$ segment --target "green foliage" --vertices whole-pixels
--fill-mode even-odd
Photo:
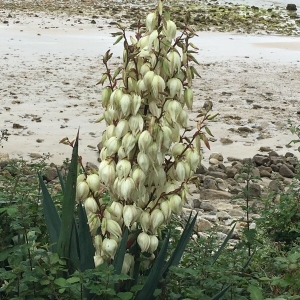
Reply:
[[[0,146],[3,147],[1,144],[2,144],[2,141],[7,141],[8,139],[8,131],[6,130],[0,130]]]

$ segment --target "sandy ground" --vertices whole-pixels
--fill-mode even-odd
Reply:
[[[80,126],[80,154],[85,162],[97,162],[97,147],[106,124],[94,122],[102,113],[101,100],[101,87],[95,85],[101,76],[103,69],[101,57],[112,45],[115,39],[108,34],[117,30],[109,24],[110,20],[97,21],[97,25],[91,23],[91,18],[80,18],[64,15],[53,17],[38,12],[37,16],[25,16],[19,15],[10,19],[9,24],[0,24],[0,129],[7,129],[11,135],[1,151],[9,154],[11,158],[20,157],[27,159],[45,153],[51,153],[50,162],[61,163],[66,157],[70,157],[71,148],[58,143],[63,137],[73,138]],[[211,100],[214,105],[213,110],[221,114],[210,127],[215,136],[211,145],[211,151],[223,153],[224,157],[249,157],[257,153],[261,146],[268,146],[282,154],[288,151],[296,151],[296,146],[285,148],[286,144],[295,137],[290,134],[287,124],[288,118],[299,124],[300,110],[300,37],[238,35],[234,34],[199,32],[199,36],[193,41],[200,49],[198,58],[201,63],[198,70],[202,77],[196,80],[194,85],[196,93],[194,108],[190,113],[190,121],[193,126],[197,110],[203,105],[205,100]],[[112,68],[118,65],[119,56],[122,52],[122,43],[113,48],[114,58]],[[221,138],[228,138],[233,142],[227,145],[221,142]],[[209,151],[205,149],[204,160],[208,159]]]

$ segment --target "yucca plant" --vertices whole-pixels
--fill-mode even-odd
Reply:
[[[62,183],[64,193],[61,220],[40,177],[41,185],[43,186],[45,214],[53,249],[59,256],[68,259],[70,272],[75,268],[85,269],[104,264],[113,265],[116,274],[127,274],[132,278],[113,287],[118,291],[131,291],[132,286],[142,282],[142,287],[135,289],[135,299],[151,299],[161,280],[165,278],[170,266],[178,264],[192,232],[197,216],[190,216],[178,245],[167,262],[166,257],[170,234],[165,228],[171,220],[172,215],[180,213],[189,193],[189,184],[198,178],[193,175],[201,161],[201,140],[209,148],[207,134],[211,134],[204,121],[213,119],[217,114],[211,115],[209,107],[201,113],[194,129],[188,125],[188,109],[192,109],[193,99],[192,80],[198,73],[193,65],[198,63],[193,55],[198,48],[189,41],[196,33],[186,24],[182,24],[183,32],[177,37],[177,26],[170,18],[169,11],[163,8],[162,1],[158,1],[158,8],[146,17],[145,26],[140,24],[135,37],[127,38],[124,27],[118,26],[120,31],[114,34],[117,38],[116,43],[124,40],[123,64],[112,75],[108,63],[113,54],[108,51],[104,56],[103,60],[106,70],[99,82],[105,86],[102,92],[102,105],[105,111],[99,120],[105,120],[107,127],[102,137],[103,148],[100,153],[100,163],[98,172],[88,172],[81,166],[80,174],[77,174],[78,156],[78,135],[73,148],[73,154],[66,186]],[[79,226],[75,226],[74,207],[78,202]],[[87,248],[79,249],[85,236]],[[108,198],[103,197],[103,189],[107,190]],[[82,263],[87,254],[89,259]]]

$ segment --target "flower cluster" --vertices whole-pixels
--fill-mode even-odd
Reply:
[[[123,65],[112,75],[107,64],[112,55],[109,51],[105,54],[103,61],[107,69],[99,83],[110,82],[102,91],[102,104],[104,111],[102,118],[108,126],[102,137],[102,147],[100,157],[99,174],[79,175],[77,186],[77,198],[84,203],[96,249],[95,260],[96,265],[113,260],[122,234],[127,227],[130,233],[122,272],[127,273],[133,268],[135,257],[131,247],[137,244],[140,253],[149,253],[143,263],[146,268],[155,257],[161,231],[170,220],[172,213],[180,213],[188,191],[188,185],[201,160],[200,141],[203,136],[199,128],[192,136],[187,137],[188,127],[188,109],[192,108],[193,100],[192,79],[197,72],[190,62],[196,61],[192,54],[196,48],[189,40],[194,36],[194,32],[185,25],[182,35],[176,37],[178,28],[170,19],[167,11],[163,13],[161,0],[157,10],[146,17],[145,26],[140,26],[135,38],[131,37],[129,42],[123,29],[117,34],[118,42],[124,38]],[[111,201],[106,204],[98,194],[101,182],[106,187]]]

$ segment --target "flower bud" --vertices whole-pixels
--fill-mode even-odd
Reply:
[[[190,88],[188,88],[184,90],[184,100],[186,105],[188,109],[192,109],[193,103],[193,90]]]
[[[106,144],[107,150],[107,156],[111,156],[115,154],[118,150],[121,145],[121,140],[114,136],[112,137],[108,140]]]
[[[79,176],[78,174],[77,180],[77,184],[78,184],[83,181],[85,181],[86,177],[86,175],[84,174],[80,174]]]
[[[105,147],[103,147],[100,152],[99,156],[100,160],[101,161],[105,160],[107,157],[107,148]]]
[[[156,74],[152,71],[148,71],[145,75],[143,79],[145,86],[148,90],[151,90],[152,86],[153,79],[155,75]]]
[[[182,110],[182,107],[180,103],[176,100],[171,100],[168,105],[167,110],[173,122],[176,122],[178,117]]]
[[[142,232],[138,235],[137,240],[137,242],[140,247],[142,252],[146,252],[148,249],[150,245],[150,237],[147,233],[143,232]]]
[[[109,186],[113,184],[115,180],[116,176],[116,172],[115,170],[116,166],[114,161],[112,160],[109,161],[105,160],[101,162],[99,166],[99,177],[101,181],[105,184]]]
[[[140,95],[134,94],[132,98],[132,107],[131,105],[132,110],[131,111],[132,115],[136,115],[138,112],[139,111],[142,100]]]
[[[142,131],[144,126],[144,122],[142,116],[139,114],[138,114],[131,116],[129,119],[129,127],[132,132],[132,133],[134,136],[138,134],[137,133]]]
[[[123,210],[123,205],[119,202],[114,201],[111,205],[111,209],[114,211],[114,215],[116,219],[115,220],[120,220],[122,218]],[[114,217],[112,218],[114,219]]]
[[[134,189],[135,189],[135,184],[132,178],[128,177],[125,180],[124,178],[121,184],[121,195],[124,199],[125,201],[129,199],[130,198],[132,194]]]
[[[113,259],[117,250],[117,246],[118,246],[116,241],[112,239],[106,238],[103,240],[102,249],[105,255],[107,255],[111,257],[109,258]]]
[[[106,108],[110,100],[110,97],[112,93],[112,91],[110,87],[107,87],[103,89],[102,92],[102,107],[105,108]]]
[[[140,71],[139,69],[141,75],[144,76],[147,72],[151,70],[151,66],[150,63],[146,62],[148,63],[145,63],[141,66]]]
[[[89,187],[93,192],[97,192],[100,188],[100,182],[99,175],[95,174],[90,174],[89,176],[88,174],[86,181]]]
[[[125,253],[124,260],[123,259],[123,264],[121,273],[126,274],[128,274],[129,270],[133,267],[134,263],[134,258],[131,254],[127,253]]]
[[[163,31],[169,41],[170,41],[175,38],[176,34],[176,29],[177,31],[176,25],[173,21],[169,20],[167,21],[166,22],[167,27],[165,28],[164,26],[164,31]]]
[[[176,169],[177,180],[180,181],[184,181],[185,177],[185,170],[184,163],[180,161],[180,163],[179,161],[176,165],[175,171]]]
[[[132,99],[131,95],[127,94],[123,95],[120,101],[120,104],[122,112],[123,113],[125,117],[129,116],[129,115],[131,112],[131,107]]]
[[[171,78],[167,83],[167,85],[170,91],[170,95],[173,99],[177,94],[177,97],[181,97],[182,92],[183,94],[183,89],[182,82],[177,78]]]
[[[141,93],[147,90],[144,80],[139,80],[137,83],[137,90],[140,94]]]
[[[107,219],[106,231],[115,236],[118,238],[120,238],[122,235],[122,231],[120,225],[115,221],[111,219],[109,219],[108,221]]]
[[[143,211],[140,216],[139,219],[142,229],[145,232],[147,232],[150,227],[150,213],[147,211]]]
[[[164,223],[164,216],[161,210],[156,208],[151,213],[150,219],[152,232],[155,233],[156,233],[158,227]]]
[[[134,181],[137,188],[139,188],[141,184],[142,185],[145,182],[146,176],[142,169],[137,167],[133,169],[133,171],[131,176],[133,180]]]
[[[142,152],[139,152],[137,158],[138,166],[139,164],[140,168],[145,172],[143,173],[147,173],[149,168],[150,164],[149,160],[148,155]]]
[[[128,176],[131,170],[131,163],[126,159],[122,159],[120,160],[119,160],[116,166],[116,171],[119,179],[120,179],[124,178]]]
[[[131,225],[136,221],[137,215],[137,210],[135,206],[131,205],[125,205],[123,209],[123,217],[124,223],[126,227],[130,228]]]
[[[120,107],[120,101],[123,95],[123,91],[120,89],[115,89],[112,93],[110,97],[110,104],[113,108],[118,110]]]
[[[115,129],[115,133],[117,137],[117,138],[121,139],[128,131],[129,129],[129,125],[127,120],[123,119],[119,121]]]
[[[170,128],[167,126],[163,126],[162,129],[163,133],[163,137],[162,142],[163,140],[163,146],[168,150],[169,150],[172,143],[171,136],[172,136],[172,132]]]
[[[87,198],[90,191],[89,187],[86,181],[81,181],[83,182],[79,182],[76,186],[76,196],[77,200],[82,201],[86,199]]]
[[[188,114],[186,110],[182,109],[182,110],[179,115],[177,119],[178,124],[182,126],[180,127],[187,128],[188,126]]]
[[[160,208],[163,214],[166,221],[169,221],[171,214],[170,202],[167,200],[164,201],[160,203]]]
[[[183,143],[178,143],[178,142],[173,145],[171,153],[173,157],[177,158],[180,154],[181,155],[186,147]]]
[[[147,31],[151,32],[152,31],[154,30],[157,25],[157,18],[156,13],[152,12],[154,13],[149,13],[146,18],[146,27]]]
[[[153,47],[157,52],[159,44],[158,37],[158,32],[157,30],[153,30],[149,36],[148,45],[149,52]]]
[[[187,162],[190,166],[191,170],[195,172],[198,167],[199,164],[201,159],[200,154],[195,150],[191,150],[190,152],[189,150],[186,156],[186,160]]]
[[[178,214],[182,211],[182,202],[181,198],[177,195],[172,195],[170,198],[170,207],[173,213]]]
[[[157,249],[158,245],[159,242],[157,237],[154,235],[150,235],[150,244],[148,250],[149,253],[153,253]]]
[[[102,256],[98,255],[97,255],[95,256],[94,257],[94,263],[96,268],[100,265],[104,263],[104,260]]]
[[[170,60],[169,67],[169,71],[171,75],[172,75],[179,70],[180,70],[181,66],[181,58],[177,51],[174,50],[174,51],[169,52],[168,56],[169,62]]]
[[[166,173],[163,167],[162,166],[158,166],[160,167],[157,167],[156,172],[156,176],[154,176],[154,180],[153,180],[155,187],[161,186],[165,186],[164,185],[166,181]]]
[[[164,79],[160,76],[159,75],[155,75],[153,78],[152,85],[152,92],[154,97],[157,98],[159,97],[159,93],[164,91],[165,87],[165,83]]]
[[[90,197],[86,199],[84,203],[86,214],[88,215],[92,213],[96,213],[98,209],[98,206],[94,198],[92,197]]]
[[[122,145],[125,151],[126,155],[128,155],[133,148],[134,148],[136,144],[136,140],[135,136],[134,136],[129,132],[123,137],[122,141]]]

